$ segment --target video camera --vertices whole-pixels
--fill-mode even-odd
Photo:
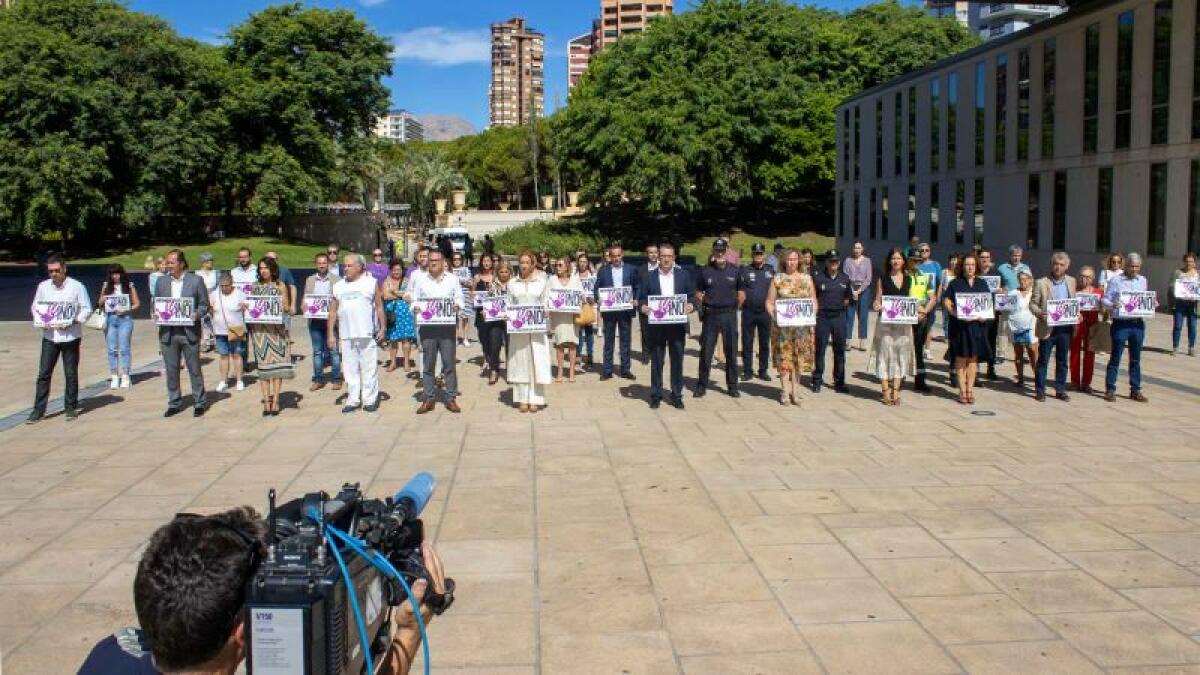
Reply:
[[[247,583],[248,653],[247,669],[250,674],[358,675],[364,671],[367,648],[376,664],[390,647],[391,609],[409,600],[403,587],[342,541],[328,536],[334,529],[356,538],[388,560],[409,586],[422,577],[430,582],[423,602],[439,615],[453,603],[454,582],[446,578],[445,594],[435,594],[420,551],[425,534],[420,516],[435,488],[435,480],[429,473],[415,475],[395,496],[384,499],[365,499],[358,484],[346,484],[332,499],[324,492],[311,493],[276,507],[274,490],[269,491],[268,546],[266,557]],[[351,595],[340,563],[329,547],[335,545],[355,590]],[[355,615],[361,616],[370,646],[363,646]],[[351,601],[352,594],[357,600],[357,611]]]

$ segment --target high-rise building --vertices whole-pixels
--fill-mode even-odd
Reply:
[[[968,26],[969,22],[969,7],[971,3],[965,0],[925,0],[924,5],[925,10],[934,17],[948,17],[956,19],[962,26]]]
[[[377,121],[374,131],[376,136],[399,142],[419,141],[424,140],[424,131],[422,123],[416,116],[406,110],[391,110]]]
[[[639,2],[627,0],[601,0],[601,44],[597,46],[597,50],[614,42],[622,36],[642,32],[650,20],[658,16],[672,14],[674,0],[652,0],[648,2]]]
[[[527,26],[524,19],[515,17],[505,22],[491,25],[492,47],[492,80],[489,88],[490,126],[514,126],[526,124],[533,118],[542,117],[544,110],[544,34]]]
[[[1031,3],[984,3],[970,2],[969,7],[967,26],[985,40],[1001,37],[1021,30],[1042,20],[1056,15],[1066,10],[1066,7],[1056,3],[1039,4]]]
[[[592,57],[595,52],[595,33],[588,33],[573,38],[568,44],[568,88],[573,88],[588,68]]]

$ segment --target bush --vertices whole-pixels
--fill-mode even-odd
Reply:
[[[574,223],[534,221],[502,232],[494,236],[497,253],[513,255],[527,249],[534,252],[547,251],[553,256],[573,254],[576,250],[583,249],[593,255],[600,253],[608,243],[596,234],[578,229]]]

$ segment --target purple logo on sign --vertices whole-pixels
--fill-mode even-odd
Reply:
[[[895,301],[892,301],[886,311],[886,314],[889,319],[894,319],[900,314],[900,310],[899,303]]]
[[[790,319],[800,316],[800,305],[797,303],[785,303],[782,308],[782,317]]]
[[[555,308],[559,308],[563,306],[564,302],[564,298],[561,294],[552,300],[552,304]]]
[[[425,320],[430,320],[434,315],[434,313],[427,304],[426,308],[421,311],[421,318]]]
[[[159,316],[162,321],[168,321],[174,316],[174,312],[169,308],[167,310],[158,312]]]
[[[310,303],[307,310],[309,314],[315,314],[319,312],[318,303],[314,302]]]
[[[48,310],[43,312],[41,311],[37,312],[43,324],[44,323],[49,323],[53,320],[56,313],[52,307]]]
[[[1057,305],[1051,310],[1050,315],[1051,320],[1055,322],[1059,321],[1064,315],[1061,305]]]
[[[252,318],[256,318],[260,317],[263,313],[263,309],[257,306],[250,309],[248,313]]]
[[[253,289],[253,284],[247,283],[243,285],[242,290],[243,294],[250,294]]]
[[[500,313],[500,309],[499,304],[494,303],[488,308],[487,312],[488,316],[493,317],[498,317]]]

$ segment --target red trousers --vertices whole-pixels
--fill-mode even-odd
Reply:
[[[1069,366],[1071,382],[1074,388],[1079,389],[1090,386],[1092,380],[1095,360],[1095,352],[1087,348],[1086,342],[1090,327],[1098,320],[1098,312],[1089,311],[1081,313],[1081,321],[1077,326],[1071,342]]]

